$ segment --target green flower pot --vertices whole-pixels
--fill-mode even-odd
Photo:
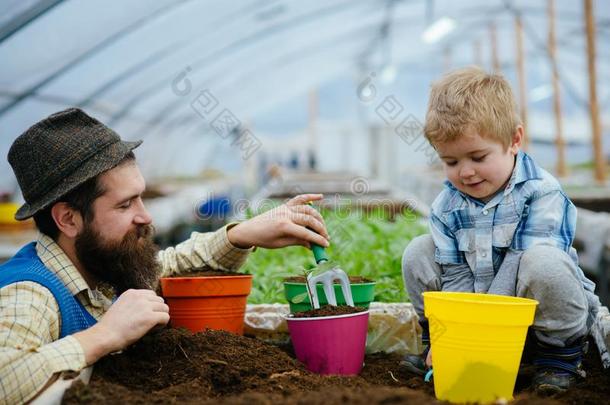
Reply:
[[[312,309],[309,297],[306,293],[306,288],[305,283],[291,282],[284,282],[284,288],[285,296],[289,304],[291,313],[302,312]],[[375,282],[370,282],[366,283],[358,283],[351,284],[351,289],[353,301],[355,306],[363,307],[368,309],[371,301],[374,299],[374,292]],[[335,296],[339,305],[347,305],[340,284],[334,284]],[[322,284],[317,284],[317,292],[320,304],[322,306],[328,303],[323,288]]]

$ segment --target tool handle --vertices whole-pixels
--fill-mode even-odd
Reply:
[[[317,244],[313,243],[311,243],[311,249],[313,253],[316,263],[317,264],[319,264],[324,261],[328,261],[328,258],[326,254],[325,248]],[[306,204],[312,207],[313,207],[313,205],[311,201]],[[311,228],[306,228],[311,230]]]
[[[321,246],[314,243],[311,243],[311,249],[313,252],[316,263],[319,264],[324,261],[328,261],[328,258],[325,251],[325,248]]]

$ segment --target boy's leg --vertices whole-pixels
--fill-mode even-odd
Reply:
[[[517,280],[517,296],[535,299],[539,302],[532,328],[538,340],[549,345],[561,347],[571,343],[587,335],[590,326],[587,321],[589,314],[589,307],[587,297],[578,273],[578,269],[568,254],[556,248],[549,246],[534,246],[523,253],[520,262]]]
[[[403,253],[402,262],[402,274],[406,290],[417,314],[422,321],[424,318],[424,310],[422,293],[426,291],[441,291],[441,266],[434,261],[435,255],[435,247],[431,234],[426,234],[414,238],[408,245]]]
[[[534,362],[538,369],[533,382],[536,388],[551,392],[568,388],[580,371],[583,344],[590,326],[589,303],[579,275],[579,270],[567,253],[551,246],[534,246],[524,252],[520,260],[517,281],[517,296],[534,299],[539,302],[532,328],[536,343]]]
[[[401,363],[404,366],[410,371],[422,375],[426,373],[426,367],[425,360],[429,350],[430,344],[429,327],[426,319],[424,315],[423,296],[421,294],[426,291],[437,291],[441,290],[441,267],[434,261],[435,253],[435,247],[431,235],[426,234],[414,238],[407,246],[403,254],[402,261],[402,271],[404,284],[410,299],[419,318],[419,322],[422,328],[422,343],[424,347],[424,352],[420,355],[407,355]]]

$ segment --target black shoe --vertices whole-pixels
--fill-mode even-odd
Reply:
[[[577,382],[579,378],[583,378],[587,375],[582,368],[582,356],[586,351],[587,345],[583,338],[568,346],[562,347],[556,347],[548,345],[538,341],[533,362],[537,369],[532,380],[532,388],[538,393],[544,395],[550,395],[567,390]]]
[[[400,361],[399,365],[403,367],[408,371],[418,375],[424,376],[430,368],[426,366],[426,360],[428,353],[430,349],[429,345],[424,348],[422,353],[418,355],[414,354],[408,354]]]
[[[575,374],[562,370],[550,368],[540,369],[536,371],[532,380],[532,387],[536,393],[545,396],[552,395],[567,390],[577,381],[579,376]]]

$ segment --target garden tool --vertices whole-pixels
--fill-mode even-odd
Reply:
[[[326,296],[327,300],[330,305],[337,306],[336,296],[334,290],[334,281],[339,280],[343,294],[345,298],[347,305],[354,306],[349,279],[346,273],[337,266],[330,263],[326,254],[324,247],[312,243],[311,248],[318,267],[318,271],[307,274],[307,284],[311,297],[312,304],[314,309],[320,308],[316,287],[317,283],[322,283],[324,292]],[[311,206],[313,204],[307,203]]]

